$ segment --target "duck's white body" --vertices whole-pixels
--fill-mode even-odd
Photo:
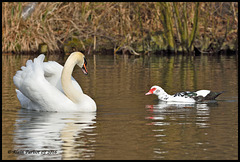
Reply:
[[[96,105],[95,101],[83,92],[80,86],[72,76],[71,76],[74,66],[77,65],[82,68],[84,68],[83,72],[87,74],[84,60],[86,59],[83,54],[79,52],[73,52],[69,57],[63,67],[55,61],[43,62],[45,56],[42,54],[35,58],[33,63],[31,59],[27,61],[26,66],[21,67],[22,70],[17,71],[16,75],[13,78],[14,83],[19,90],[16,90],[18,98],[23,108],[40,111],[62,111],[66,112],[75,111],[87,112],[96,111]]]
[[[173,102],[184,102],[191,103],[200,102],[206,100],[210,100],[214,99],[223,92],[212,92],[209,90],[201,90],[193,92],[188,91],[184,92],[180,92],[173,95],[170,95],[165,92],[161,87],[157,86],[152,86],[150,90],[144,95],[148,95],[153,94],[157,95],[159,100]]]

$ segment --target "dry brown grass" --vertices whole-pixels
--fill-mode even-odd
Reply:
[[[90,48],[94,50],[98,50],[102,48],[114,48],[126,45],[133,47],[144,46],[140,49],[145,50],[150,44],[146,40],[158,31],[163,31],[163,25],[158,17],[162,14],[159,8],[159,4],[154,2],[105,2],[39,2],[31,16],[24,20],[21,17],[22,8],[29,3],[23,2],[2,2],[2,52],[23,52],[29,51],[37,52],[40,44],[47,44],[49,52],[58,52],[62,51],[65,44],[72,44],[76,46],[77,50],[87,50]],[[211,35],[212,38],[224,37],[227,22],[228,20],[230,25],[227,39],[237,39],[237,22],[238,6],[237,2],[225,3],[200,3],[199,28],[198,39],[202,41],[200,37],[204,34]],[[189,19],[188,30],[191,31],[191,23],[194,11],[192,3],[188,3],[187,7],[188,19]],[[174,37],[177,37],[177,31],[173,22]],[[182,6],[183,2],[178,4]]]

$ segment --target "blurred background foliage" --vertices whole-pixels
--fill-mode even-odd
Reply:
[[[159,51],[169,53],[217,53],[228,50],[234,51],[238,50],[238,2],[2,2],[2,52],[24,53],[33,52],[39,53],[56,52],[63,52],[68,53],[76,50],[83,51],[88,54],[105,50],[109,50],[116,53],[124,49],[131,49],[129,53],[138,54],[135,51],[142,53],[150,53]]]

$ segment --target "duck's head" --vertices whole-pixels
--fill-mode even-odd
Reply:
[[[150,90],[149,89],[149,93],[148,91],[145,95],[156,94],[154,95],[159,95],[164,92],[165,92],[161,87],[154,85],[156,86],[152,86]]]

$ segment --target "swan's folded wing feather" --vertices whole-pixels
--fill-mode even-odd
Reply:
[[[49,62],[44,62],[43,65],[45,79],[51,84],[61,91],[63,92],[62,86],[61,83],[61,78],[63,67],[63,66],[58,63],[54,61],[47,61]],[[76,80],[72,77],[71,77],[73,85],[74,85],[77,90],[83,93],[83,92],[80,86]]]
[[[61,75],[63,67],[63,66],[58,63],[54,61],[50,61],[48,62],[44,62],[43,64],[44,76],[47,81],[58,89],[63,92],[61,84]]]
[[[21,107],[26,108],[28,107],[29,103],[31,100],[29,99],[21,93],[21,91],[16,89],[17,96],[20,102],[21,106]]]
[[[45,79],[44,74],[43,65],[44,55],[39,55],[38,57],[34,59],[34,62],[30,61],[27,61],[26,67],[21,70],[17,71],[16,75],[13,78],[14,83],[21,93],[31,101],[28,105],[29,110],[30,109],[41,110],[51,111],[51,109],[55,110],[55,106],[62,108],[61,107],[61,102],[63,105],[66,104],[72,105],[72,101],[65,96],[62,92],[52,85]],[[25,102],[24,102],[23,106],[26,106]]]
[[[61,76],[61,71],[62,73],[63,66],[58,63],[54,61],[47,61],[49,62],[45,62],[43,63],[44,75],[46,77],[51,77],[55,75]]]
[[[29,106],[33,109],[38,109],[44,111],[52,111],[64,109],[65,105],[73,105],[73,102],[69,99],[60,91],[55,87],[53,86],[47,81],[43,79],[44,80],[36,80],[35,82],[38,86],[33,85],[30,84],[27,89],[27,93],[32,94],[29,96],[31,101],[35,101],[30,103],[31,105]]]

